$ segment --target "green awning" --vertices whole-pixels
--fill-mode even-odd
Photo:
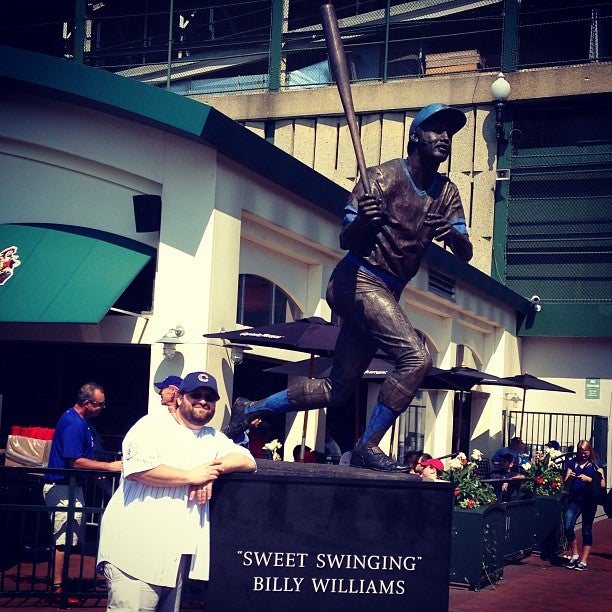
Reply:
[[[0,230],[0,322],[90,323],[98,323],[156,252],[152,247],[118,235],[75,226],[35,224],[2,224]],[[17,247],[13,254],[11,247]]]

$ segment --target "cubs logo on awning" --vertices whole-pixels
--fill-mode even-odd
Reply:
[[[11,246],[3,249],[0,253],[0,286],[4,285],[13,275],[14,268],[18,267],[21,263],[17,254],[18,246]]]

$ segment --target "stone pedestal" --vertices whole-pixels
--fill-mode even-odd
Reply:
[[[411,609],[442,611],[448,610],[451,523],[453,492],[451,483],[425,481],[410,475],[389,475],[342,466],[289,463],[259,460],[257,474],[231,474],[216,483],[211,511],[212,532],[210,581],[202,593],[207,608],[219,610],[275,610],[331,612],[346,608],[352,612],[382,610],[389,612]]]

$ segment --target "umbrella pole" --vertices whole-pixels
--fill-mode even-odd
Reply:
[[[461,439],[462,427],[463,409],[464,399],[464,394],[465,392],[461,389],[459,398],[460,398],[458,413],[457,426],[457,430],[455,444],[455,452],[460,452]]]
[[[392,453],[394,440],[395,434],[395,427],[397,420],[397,419],[395,420],[391,428],[390,444],[389,451],[389,457],[392,457]]]
[[[303,462],[305,453],[306,440],[308,420],[308,409],[304,413],[302,436],[300,452],[300,462]],[[310,353],[310,360],[309,365],[308,378],[310,379],[314,378],[314,363],[315,357],[314,353]]]
[[[360,395],[360,386],[358,381],[355,390],[355,399],[354,422],[354,446],[357,446],[359,439],[359,429]]]
[[[303,462],[305,453],[306,439],[307,428],[308,420],[308,410],[304,411],[304,416],[302,436],[300,452],[300,461]]]
[[[521,416],[519,432],[519,436],[522,440],[523,425],[524,415],[525,406],[526,392],[526,388],[523,389],[522,407],[521,412]]]

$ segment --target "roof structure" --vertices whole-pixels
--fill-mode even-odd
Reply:
[[[2,46],[0,46],[0,90],[10,88],[14,90],[40,94],[133,120],[212,147],[229,158],[333,214],[341,216],[348,193],[345,189],[208,105],[138,81],[62,59]],[[472,266],[458,260],[450,253],[433,244],[425,254],[425,262],[517,311],[520,326],[533,308],[531,302]]]

